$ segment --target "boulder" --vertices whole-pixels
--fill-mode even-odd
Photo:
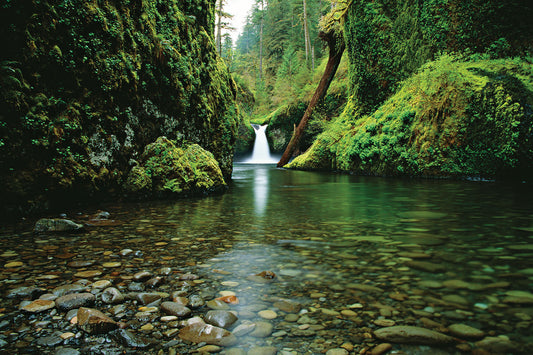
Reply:
[[[67,219],[48,219],[44,218],[37,221],[34,227],[34,233],[59,232],[67,232],[78,231],[83,229],[83,225],[79,224]]]

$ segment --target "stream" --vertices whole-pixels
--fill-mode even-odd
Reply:
[[[232,185],[227,193],[206,198],[154,202],[107,204],[88,211],[65,211],[66,217],[89,225],[81,233],[33,234],[33,221],[3,226],[0,235],[2,248],[0,256],[0,350],[6,353],[93,354],[145,353],[178,354],[214,352],[229,354],[369,354],[381,344],[395,354],[458,354],[481,348],[493,353],[532,353],[533,275],[533,192],[527,184],[512,185],[484,182],[379,178],[277,169],[271,164],[235,164]],[[76,325],[75,312],[58,306],[38,312],[19,310],[37,298],[53,300],[65,294],[65,286],[96,296],[86,304],[127,325],[128,332],[90,334]],[[188,319],[197,316],[205,318],[210,310],[232,311],[238,320],[227,328],[238,335],[232,345],[199,343],[177,337]],[[455,338],[452,344],[410,344],[375,337],[375,330],[402,325],[431,329]],[[161,302],[172,301],[188,306],[187,316],[164,311]],[[109,303],[104,289],[113,286],[124,298]],[[93,219],[100,209],[109,213],[109,218]],[[233,297],[231,302],[214,301],[220,297]],[[146,300],[138,294],[158,294]]]

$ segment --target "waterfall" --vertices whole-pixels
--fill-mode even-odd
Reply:
[[[266,131],[267,125],[259,126],[261,125],[252,124],[256,135],[254,145],[252,156],[247,160],[243,163],[254,164],[274,164],[279,160],[271,156],[269,147],[266,135]]]

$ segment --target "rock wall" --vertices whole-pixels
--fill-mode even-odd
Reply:
[[[60,201],[81,199],[98,195],[119,195],[130,171],[137,163],[147,145],[163,135],[181,145],[197,144],[215,156],[226,179],[231,175],[238,111],[235,103],[236,89],[227,69],[216,53],[212,36],[214,32],[214,0],[167,1],[129,0],[88,1],[76,0],[4,1],[0,15],[0,39],[2,46],[0,58],[0,189],[2,208],[25,213],[51,206]]]

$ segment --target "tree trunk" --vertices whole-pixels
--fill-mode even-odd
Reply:
[[[217,11],[218,15],[217,24],[216,45],[216,48],[219,55],[221,55],[222,50],[221,52],[222,46],[221,47],[222,38],[221,40],[222,20],[222,16],[223,0],[218,0],[218,7]]]
[[[263,34],[264,14],[264,8],[263,1],[261,1],[261,18],[260,27],[260,31],[259,58],[259,79],[260,83],[262,81],[263,63],[263,53],[262,55],[263,49]]]
[[[303,17],[304,37],[305,48],[306,62],[308,66],[309,61],[310,49],[309,51],[310,45],[310,39],[307,20],[307,4],[306,0],[303,0]]]
[[[345,44],[342,35],[338,36],[335,31],[333,31],[328,33],[320,32],[319,37],[327,43],[329,50],[329,55],[327,64],[325,70],[317,88],[299,124],[296,128],[280,160],[277,164],[277,167],[282,167],[287,164],[298,144],[306,125],[312,114],[314,109],[319,101],[324,98],[338,68],[345,48]]]

